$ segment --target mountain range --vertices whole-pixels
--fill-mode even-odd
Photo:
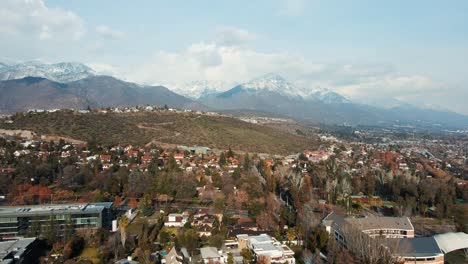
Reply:
[[[243,111],[265,113],[294,118],[298,120],[316,123],[362,125],[396,125],[448,126],[455,128],[468,128],[468,117],[454,112],[417,107],[391,98],[370,103],[352,101],[341,95],[325,88],[310,88],[298,86],[275,74],[268,74],[244,83],[236,84],[223,81],[198,81],[180,84],[173,84],[167,88],[163,86],[146,86],[120,80],[114,77],[100,75],[88,66],[78,63],[43,64],[34,62],[13,65],[0,64],[0,97],[0,112],[11,112],[22,111],[32,108],[66,108],[107,107],[145,105],[167,105],[178,108],[187,108],[199,110],[234,111]]]
[[[10,65],[4,63],[0,63],[0,80],[20,79],[27,77],[40,77],[48,79],[52,81],[65,83],[74,81],[89,77],[96,75],[95,71],[86,65],[79,63],[65,62],[53,64],[46,64],[34,61]]]
[[[173,107],[206,110],[204,106],[197,102],[175,93],[163,86],[142,86],[132,83],[123,81],[110,76],[96,75],[89,71],[86,66],[78,64],[65,64],[40,67],[25,67],[26,72],[17,71],[20,67],[6,66],[13,70],[12,75],[7,71],[1,72],[10,77],[0,83],[0,112],[8,113],[25,111],[29,109],[84,109],[88,107],[110,107],[144,105],[168,105]],[[51,81],[56,78],[70,80],[66,82]],[[41,76],[56,76],[50,79]],[[36,77],[22,77],[28,74]],[[47,68],[52,69],[51,72],[46,71]],[[34,71],[30,69],[39,69]]]
[[[202,97],[223,92],[233,87],[238,83],[234,82],[219,80],[198,80],[196,81],[187,82],[179,83],[171,83],[163,84],[164,86],[169,87],[173,91],[186,97],[196,100]]]

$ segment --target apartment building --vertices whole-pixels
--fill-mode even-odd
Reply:
[[[35,236],[48,230],[52,227],[59,235],[63,235],[66,230],[73,229],[74,231],[85,230],[95,230],[99,228],[109,228],[112,220],[111,208],[112,202],[106,203],[92,203],[74,204],[52,205],[44,205],[32,206],[32,205],[12,207],[0,207],[0,239],[9,239],[17,237],[28,237]]]

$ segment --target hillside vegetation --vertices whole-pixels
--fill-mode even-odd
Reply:
[[[168,112],[146,113],[127,113],[123,114],[109,113],[105,114],[99,113],[80,114],[70,111],[62,111],[53,113],[16,114],[12,117],[13,123],[9,124],[2,122],[0,128],[7,129],[20,129],[33,131],[40,135],[49,135],[61,136],[86,141],[95,141],[106,145],[123,144],[143,145],[152,142],[156,144],[179,144],[208,146],[212,148],[225,149],[231,147],[232,149],[250,152],[284,154],[302,150],[316,146],[316,142],[309,137],[300,136],[270,127],[247,123],[230,117],[200,115],[191,113],[174,113]]]

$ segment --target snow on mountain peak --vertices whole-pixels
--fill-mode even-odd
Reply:
[[[182,83],[163,84],[171,90],[182,95],[193,99],[197,99],[201,97],[226,91],[231,88],[238,84],[237,83],[228,81],[214,80],[199,80],[190,82]]]
[[[315,100],[323,102],[328,104],[337,103],[347,103],[351,102],[344,97],[326,88],[320,87],[309,89],[311,88],[304,88],[303,86],[294,84],[288,81],[284,78],[279,75],[270,73],[261,77],[252,80],[248,82],[241,85],[244,89],[251,90],[265,90],[278,93],[290,97],[299,97],[310,100]]]
[[[82,79],[97,74],[91,68],[81,63],[65,62],[53,64],[46,64],[36,61],[31,61],[12,65],[5,65],[4,67],[0,67],[0,80],[13,79],[19,79],[30,76],[31,77],[39,77],[46,78],[53,81],[66,83]]]
[[[270,73],[261,77],[252,80],[246,83],[240,84],[244,89],[253,90],[266,90],[271,92],[275,92],[283,95],[290,96],[298,96],[305,97],[306,95],[303,90],[300,89],[279,75]]]

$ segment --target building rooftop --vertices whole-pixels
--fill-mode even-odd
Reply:
[[[204,247],[200,249],[201,255],[203,259],[221,258],[219,257],[221,257],[217,250],[217,248],[213,247]]]
[[[14,215],[19,216],[27,216],[47,214],[54,214],[69,213],[71,214],[76,213],[80,213],[87,212],[85,213],[100,212],[106,208],[110,208],[113,203],[111,202],[107,202],[105,203],[90,203],[74,204],[52,205],[30,205],[10,207],[0,207],[0,217],[5,216],[10,216]]]
[[[461,232],[455,233],[451,232],[449,233],[439,234],[434,236],[434,238],[441,250],[441,251],[445,253],[445,254],[459,249],[468,248],[468,234]]]
[[[443,255],[434,237],[420,237],[416,238],[405,238],[397,240],[396,251],[400,256],[405,257],[428,257],[439,256]],[[396,241],[391,239],[387,241],[390,243]]]
[[[344,216],[341,215],[333,211],[322,220],[322,224],[325,226],[330,226],[334,229],[336,230],[340,230],[343,225],[344,221]]]
[[[344,220],[353,225],[357,226],[363,231],[375,229],[392,229],[411,230],[415,230],[410,221],[408,217],[385,217],[369,216],[365,216],[367,217],[353,218],[349,217]]]
[[[275,242],[271,239],[271,237],[265,234],[259,234],[261,235],[253,236],[249,236],[248,239],[251,244],[258,244],[271,243]]]
[[[22,238],[20,239],[8,241],[0,242],[0,260],[13,258],[16,256],[21,256],[24,252],[27,247],[37,239],[35,238]],[[12,254],[11,257],[6,257],[11,254]]]

